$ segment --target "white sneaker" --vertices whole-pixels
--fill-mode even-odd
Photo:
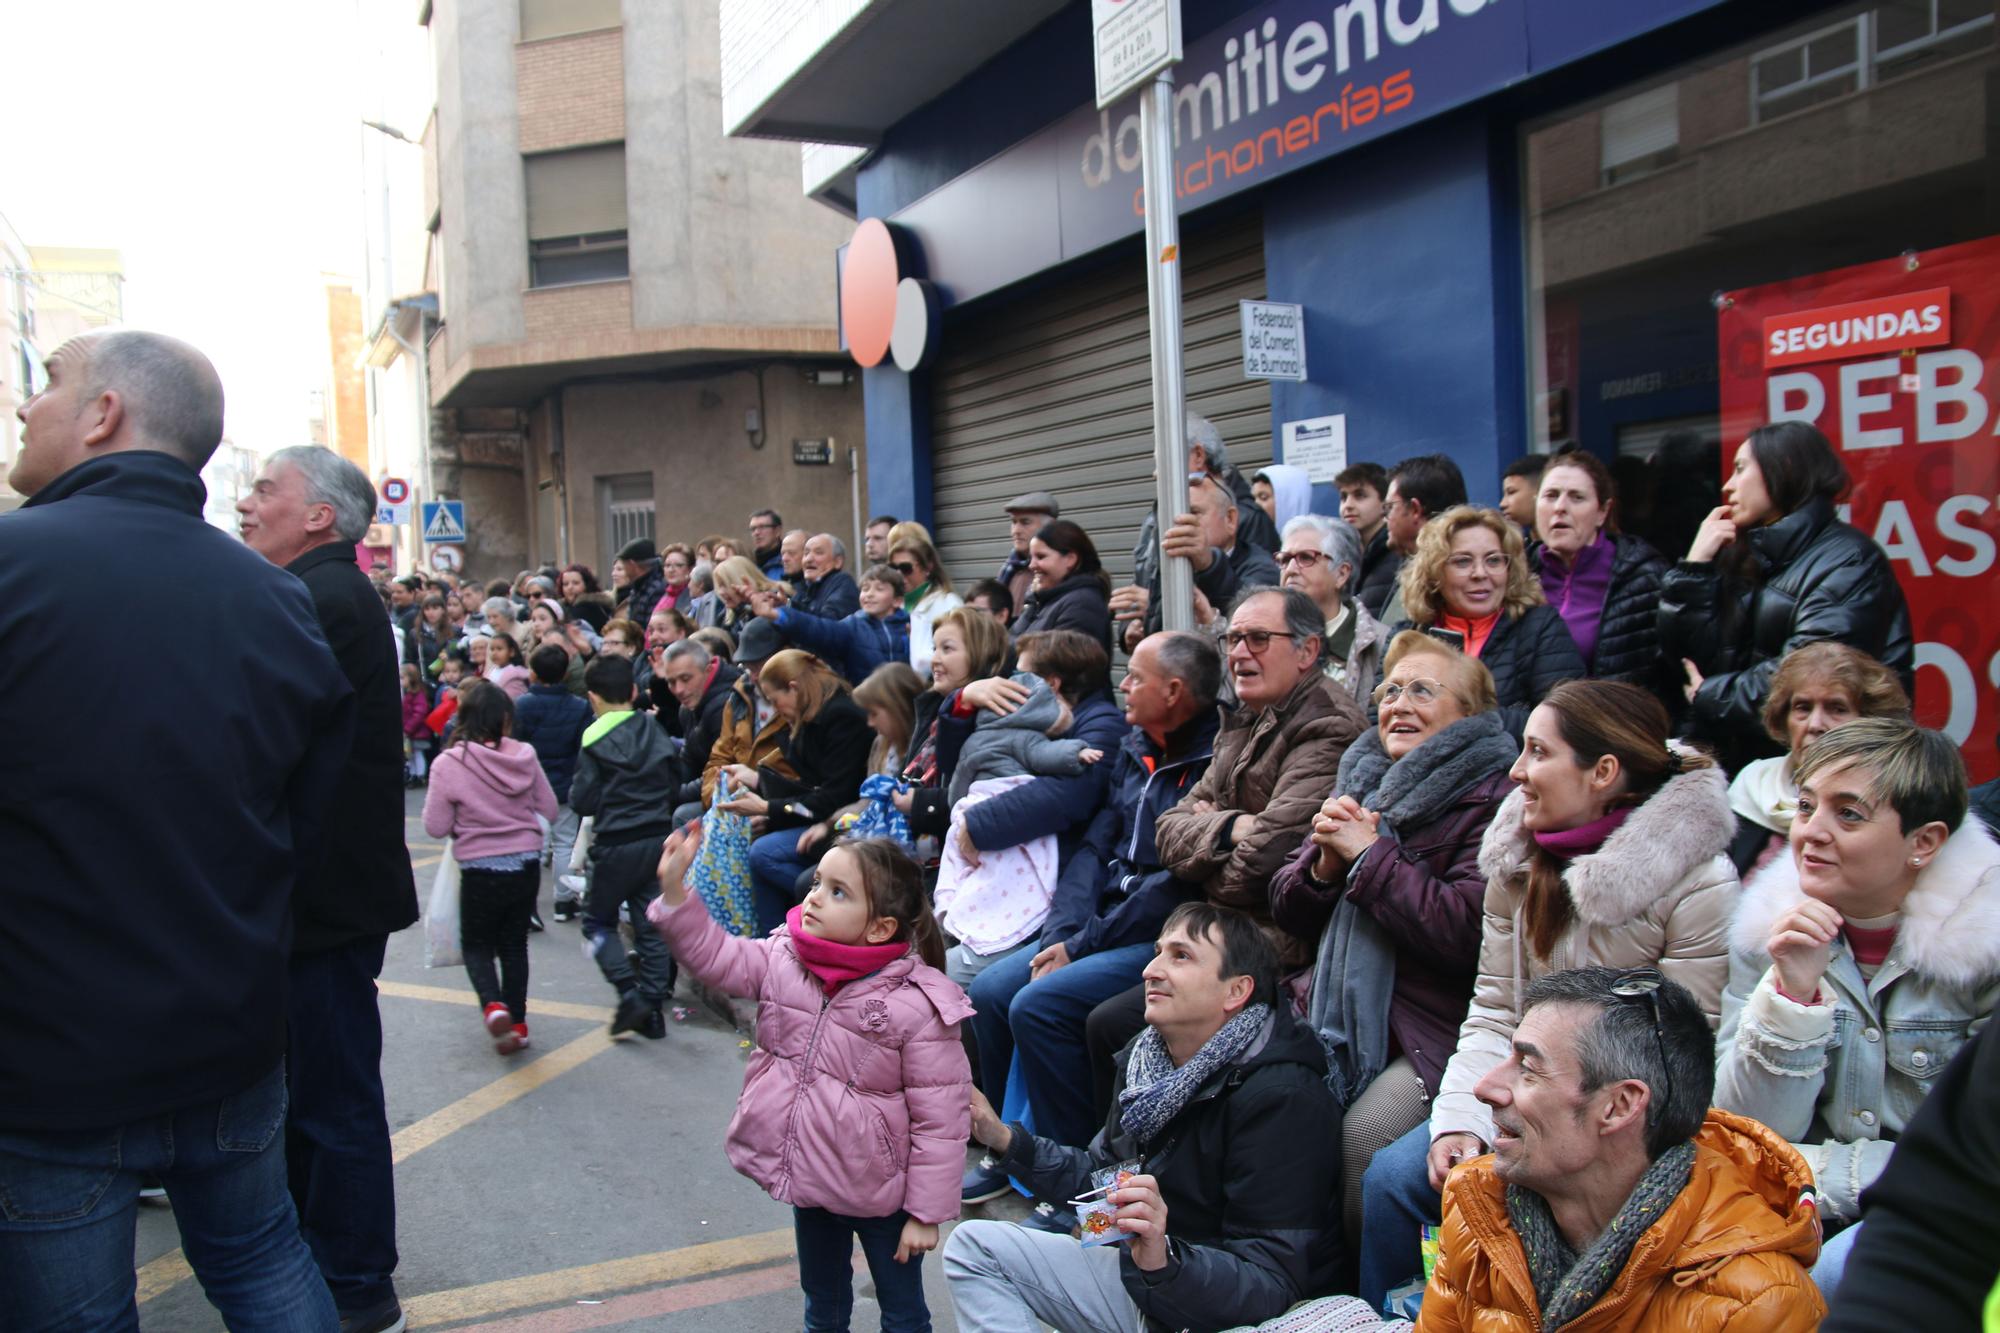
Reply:
[[[580,899],[586,888],[586,880],[582,875],[564,874],[557,877],[557,884],[562,888],[568,891],[569,895]]]

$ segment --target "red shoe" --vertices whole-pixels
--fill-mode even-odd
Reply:
[[[483,1023],[490,1036],[497,1040],[511,1030],[512,1024],[511,1014],[506,1004],[501,1002],[493,1002],[484,1007],[482,1018]]]
[[[517,1023],[510,1026],[503,1034],[496,1038],[495,1049],[500,1055],[512,1055],[530,1045],[527,1024]]]

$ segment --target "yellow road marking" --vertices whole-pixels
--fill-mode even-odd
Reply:
[[[412,855],[411,862],[413,869],[419,869],[436,864],[442,860],[442,851],[437,853],[419,858]]]
[[[401,1303],[411,1328],[491,1316],[536,1305],[549,1305],[621,1290],[660,1285],[710,1273],[762,1265],[793,1257],[794,1233],[790,1227],[656,1253],[630,1257],[404,1298]]]
[[[381,994],[396,998],[407,998],[477,1007],[478,999],[472,992],[437,986],[378,980],[377,987]],[[530,1017],[547,1016],[608,1023],[614,1013],[613,1008],[563,1002],[532,1000]]]
[[[617,1044],[606,1030],[597,1027],[393,1134],[392,1138],[392,1160],[399,1165],[415,1153],[550,1082]]]
[[[502,1108],[568,1072],[615,1044],[605,1029],[594,1028],[392,1135],[392,1160],[397,1164],[476,1120]],[[137,1300],[143,1304],[193,1275],[180,1249],[175,1249],[144,1265],[137,1272]],[[393,982],[377,982],[382,993],[476,1005],[476,997],[467,992]],[[604,1022],[612,1011],[598,1007],[549,1003],[537,1007],[553,1015]]]
[[[193,1275],[181,1249],[175,1248],[137,1269],[136,1300],[142,1304],[164,1292]]]

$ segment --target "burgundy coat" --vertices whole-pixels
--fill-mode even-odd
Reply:
[[[1484,832],[1514,784],[1503,770],[1475,783],[1430,823],[1398,830],[1396,839],[1382,838],[1365,852],[1343,886],[1320,885],[1309,873],[1319,848],[1310,841],[1269,881],[1273,918],[1279,926],[1315,946],[1343,890],[1385,927],[1396,943],[1396,970],[1389,1022],[1396,1045],[1412,1062],[1430,1098],[1436,1095],[1444,1068],[1452,1054],[1473,993],[1482,934],[1485,879],[1477,861]]]

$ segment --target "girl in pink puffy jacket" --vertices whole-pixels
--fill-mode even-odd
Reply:
[[[733,1167],[794,1208],[798,1259],[810,1330],[847,1330],[852,1304],[852,1247],[858,1235],[874,1280],[886,1333],[927,1333],[931,1326],[922,1286],[921,1259],[938,1244],[940,1224],[957,1217],[969,1121],[971,1075],[957,1025],[974,1012],[962,990],[943,975],[943,941],[928,904],[918,866],[899,845],[883,838],[844,843],[825,854],[805,902],[790,910],[785,926],[763,939],[731,937],[684,888],[684,876],[700,844],[697,823],[668,838],[659,867],[661,894],[647,912],[680,963],[713,988],[758,999],[757,1042],[725,1146]]]

